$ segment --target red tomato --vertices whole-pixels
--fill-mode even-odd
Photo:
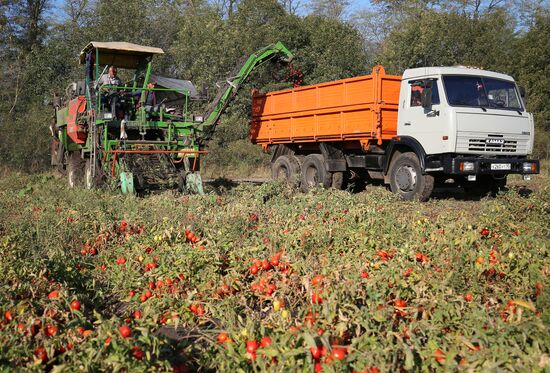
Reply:
[[[250,273],[254,275],[258,273],[259,269],[259,267],[255,265],[252,265],[250,268]]]
[[[143,315],[141,311],[140,310],[136,310],[136,312],[135,310],[133,314],[134,318],[135,319],[140,319]]]
[[[255,352],[258,348],[258,344],[256,340],[250,340],[246,342],[246,351],[249,353],[255,353]]]
[[[267,348],[272,343],[272,339],[269,337],[263,337],[260,342],[260,346],[263,348]]]
[[[318,347],[313,347],[309,349],[314,360],[318,360],[321,356],[321,349]]]
[[[265,294],[269,296],[273,294],[273,293],[276,289],[276,285],[274,284],[268,284],[266,287]]]
[[[270,263],[273,267],[277,267],[279,264],[280,258],[280,254],[276,254],[270,259]]]
[[[323,371],[323,368],[320,362],[315,362],[314,367],[314,371],[315,373],[319,373]],[[295,86],[296,88],[296,85]]]
[[[473,295],[470,293],[468,293],[464,295],[464,300],[467,302],[471,302],[473,299]]]
[[[218,342],[222,344],[228,341],[228,334],[224,332],[221,332],[217,337]]]
[[[445,354],[441,349],[437,349],[434,353],[435,360],[441,364],[443,364],[445,361]]]
[[[321,284],[323,280],[323,276],[318,275],[313,277],[311,283],[312,281],[312,285],[317,285]]]
[[[70,304],[70,308],[73,310],[80,310],[81,308],[81,303],[77,300],[73,300]]]
[[[363,271],[361,274],[361,277],[364,279],[368,279],[369,277],[369,273],[367,271]]]
[[[41,347],[37,347],[34,352],[35,356],[43,362],[41,363],[46,363],[48,360],[48,356],[46,351],[44,347],[40,346]]]
[[[346,350],[343,348],[333,348],[332,355],[333,358],[337,360],[341,361],[345,358],[346,354]]]
[[[143,352],[138,346],[134,346],[132,349],[132,355],[135,359],[140,360],[144,359],[143,358],[144,353]]]
[[[5,312],[4,316],[6,320],[7,321],[9,322],[13,320],[13,318],[11,310],[9,310]]]
[[[267,270],[271,269],[271,264],[266,260],[262,260],[261,265],[262,269],[266,271],[269,271]]]
[[[489,234],[490,233],[488,229],[484,228],[480,230],[480,234],[484,237],[487,237]]]
[[[122,257],[118,257],[120,258],[117,258],[116,263],[120,265],[124,264],[126,263],[126,259]]]
[[[321,304],[324,302],[318,293],[314,293],[311,300],[313,304]]]
[[[149,298],[152,297],[152,292],[150,290],[146,290],[144,293],[145,297]]]
[[[131,297],[134,297],[136,293],[134,292],[136,291],[130,291],[128,295]]]
[[[295,334],[299,332],[300,330],[300,328],[296,326],[292,326],[289,328],[289,332],[292,334]]]
[[[120,334],[123,338],[127,338],[131,336],[132,332],[129,326],[125,325],[122,326],[118,328]]]
[[[406,301],[401,299],[398,299],[394,301],[394,306],[397,307],[401,307],[399,308],[405,307],[407,306],[407,302]]]
[[[46,335],[48,336],[52,336],[56,335],[59,329],[55,325],[51,324],[48,324],[45,329]]]
[[[57,299],[59,298],[59,294],[58,291],[54,290],[55,291],[51,291],[48,295],[48,299]]]

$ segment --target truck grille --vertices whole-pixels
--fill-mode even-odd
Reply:
[[[504,135],[484,134],[469,132],[457,132],[456,152],[461,153],[484,154],[514,154],[523,155],[527,154],[529,142],[529,136],[525,135],[508,134]]]
[[[488,143],[487,144],[485,139],[469,139],[468,150],[476,152],[488,152],[511,153],[515,153],[517,150],[517,140],[504,140],[504,143],[500,144]]]

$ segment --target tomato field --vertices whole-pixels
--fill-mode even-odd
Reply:
[[[165,371],[293,371],[314,372],[459,371],[548,371],[550,367],[550,298],[549,294],[550,178],[545,171],[532,182],[532,194],[522,193],[519,178],[507,193],[477,201],[441,198],[425,203],[399,201],[381,186],[359,193],[321,189],[305,195],[278,184],[246,185],[212,191],[205,196],[184,196],[169,192],[142,197],[124,196],[114,192],[67,189],[63,180],[50,174],[31,175],[5,171],[0,181],[0,288],[0,365],[4,370]]]

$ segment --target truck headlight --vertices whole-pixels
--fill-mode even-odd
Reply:
[[[537,167],[536,163],[528,162],[524,162],[522,166],[523,172],[528,173],[536,173],[537,171]]]
[[[476,170],[475,169],[475,164],[472,162],[460,162],[459,166],[459,170],[462,172],[467,172]]]

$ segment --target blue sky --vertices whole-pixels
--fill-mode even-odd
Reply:
[[[346,15],[349,16],[358,11],[363,9],[368,8],[372,5],[370,0],[349,0],[349,5],[346,11]],[[61,20],[64,14],[62,7],[65,2],[64,0],[52,0],[52,10],[51,14],[54,19]],[[307,0],[302,0],[302,7],[307,8]]]

